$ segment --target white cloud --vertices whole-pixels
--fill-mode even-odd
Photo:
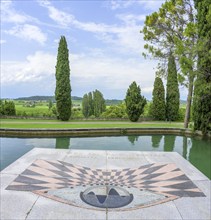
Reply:
[[[6,31],[5,32],[11,35],[21,38],[25,40],[34,40],[40,43],[40,44],[44,44],[47,39],[47,38],[46,34],[43,33],[39,27],[34,25],[25,24],[23,25],[18,25],[14,27],[10,30]]]
[[[53,55],[39,51],[35,53],[35,54],[27,56],[26,60],[22,62],[4,61],[1,62],[1,83],[5,85],[12,84],[17,84],[21,82],[32,82],[39,81],[50,75],[54,74],[55,72],[56,57]]]
[[[137,59],[131,59],[126,61],[120,58],[114,58],[103,55],[99,55],[99,50],[95,53],[89,54],[70,54],[71,83],[74,94],[79,95],[76,91],[82,91],[87,92],[90,90],[99,89],[106,93],[105,96],[114,98],[121,95],[123,97],[129,85],[132,81],[136,81],[140,85],[143,92],[149,93],[148,87],[153,86],[154,76],[154,71],[151,62],[147,61],[142,63]],[[11,85],[15,86],[21,83],[33,83],[38,85],[46,80],[46,85],[51,85],[52,92],[54,91],[55,83],[55,77],[54,79],[56,60],[56,56],[51,54],[40,51],[38,51],[34,54],[27,56],[25,61],[21,62],[15,62],[1,61],[1,82],[4,86]]]
[[[164,0],[150,0],[146,1],[137,1],[138,4],[144,7],[144,9],[149,9],[147,10],[155,11],[159,9],[161,5],[166,1]]]
[[[95,56],[89,55],[74,56],[70,56],[71,76],[74,82],[73,87],[75,89],[80,88],[84,88],[92,86],[93,89],[102,89],[102,91],[110,91],[110,97],[115,98],[115,93],[125,94],[126,90],[130,84],[134,81],[141,85],[142,91],[146,93],[151,95],[152,87],[154,80],[155,70],[154,72],[153,66],[155,67],[157,63],[148,61],[141,63],[139,59],[134,59],[126,60],[119,58],[115,58],[103,56],[98,57],[97,53]]]
[[[12,1],[1,1],[1,18],[2,22],[19,23],[24,23],[32,21],[37,21],[37,19],[25,14],[26,13],[21,12],[17,12],[13,7],[13,5]]]
[[[0,43],[1,44],[7,43],[6,42],[6,40],[2,40],[1,38]]]
[[[161,4],[165,2],[165,0],[125,0],[127,1],[121,0],[110,0],[108,6],[109,4],[110,9],[113,10],[128,8],[135,5],[136,6],[141,6],[145,9],[153,11],[157,10],[161,5]]]

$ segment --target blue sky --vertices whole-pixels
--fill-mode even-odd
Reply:
[[[124,99],[128,87],[134,80],[141,86],[142,94],[149,99],[151,99],[157,61],[144,59],[142,55],[144,43],[143,37],[140,33],[144,23],[145,16],[157,10],[163,1],[139,1],[135,0],[121,1],[64,1],[60,0],[48,1],[34,0],[24,1],[18,0],[16,1],[1,1],[1,84],[1,98],[13,98],[36,95],[54,95],[55,87],[55,69],[58,43],[61,35],[65,36],[68,44],[71,75],[71,79],[72,95],[81,96],[90,91],[97,89],[103,93],[105,98],[115,99]],[[186,91],[181,90],[181,99],[185,97]]]

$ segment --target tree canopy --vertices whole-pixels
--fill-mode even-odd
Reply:
[[[185,121],[184,126],[187,127],[189,122],[191,105],[195,74],[196,74],[196,65],[195,65],[197,57],[197,35],[196,12],[193,5],[192,0],[169,0],[162,4],[159,10],[146,17],[145,24],[142,32],[144,36],[144,40],[147,42],[144,47],[148,51],[148,55],[144,54],[145,58],[150,54],[154,58],[160,60],[158,67],[160,75],[165,76],[167,75],[166,68],[168,63],[168,59],[171,53],[175,56],[179,70],[178,75],[179,82],[184,85],[188,88],[188,92],[186,112]]]
[[[140,117],[140,116],[144,111],[144,107],[146,104],[146,99],[142,96],[141,95],[141,90],[139,86],[137,85],[135,81],[129,86],[129,87],[127,91],[125,100],[126,106],[126,111],[129,118],[132,122],[137,122]]]

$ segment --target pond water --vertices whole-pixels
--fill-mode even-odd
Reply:
[[[141,136],[116,136],[94,137],[70,137],[48,138],[10,138],[0,137],[0,160],[1,158],[0,169],[2,170],[17,159],[35,147],[44,148],[67,149],[75,149],[98,150],[113,150],[136,151],[160,151],[177,152],[190,162],[202,172],[211,180],[211,141],[206,139],[193,138],[181,136],[169,135],[143,135]]]

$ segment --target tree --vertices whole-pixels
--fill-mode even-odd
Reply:
[[[55,95],[58,117],[60,120],[65,121],[69,120],[69,119],[71,115],[71,93],[70,80],[70,76],[69,57],[68,59],[69,54],[66,40],[64,36],[62,36],[60,40],[59,45],[57,57],[56,72],[56,86]]]
[[[6,99],[3,105],[3,115],[11,116],[15,116],[16,115],[16,111],[14,102],[12,101],[6,101]]]
[[[166,99],[166,117],[168,121],[174,121],[178,119],[179,113],[180,98],[179,91],[177,76],[177,72],[176,67],[174,56],[171,54],[170,53],[168,64],[168,71],[167,80]]]
[[[129,118],[132,122],[137,122],[140,116],[144,111],[144,107],[146,104],[146,99],[142,96],[141,95],[141,90],[139,86],[138,87],[135,81],[129,86],[129,87],[127,91],[125,100],[126,106],[126,111]]]
[[[122,104],[114,105],[113,105],[107,108],[105,112],[102,113],[102,117],[107,118],[127,118],[126,109],[125,103],[120,103]]]
[[[187,128],[189,123],[190,113],[194,83],[196,67],[195,63],[197,58],[197,33],[196,16],[194,8],[191,0],[169,0],[162,4],[161,8],[159,10],[146,17],[144,29],[141,31],[144,35],[144,40],[149,42],[144,46],[153,57],[160,60],[158,67],[160,71],[158,72],[162,75],[166,75],[166,65],[170,54],[172,53],[175,57],[177,61],[178,67],[180,71],[178,75],[180,83],[188,88],[187,102],[185,118],[184,123],[184,127]],[[146,54],[143,55],[146,57]]]
[[[93,98],[92,92],[89,92],[88,95],[88,104],[89,106],[88,111],[88,115],[91,116],[94,114]]]
[[[82,102],[82,111],[85,118],[88,118],[90,116],[89,113],[89,103],[88,96],[86,93],[83,97]]]
[[[197,16],[198,22],[198,44],[199,48],[198,53],[197,78],[195,86],[194,97],[194,112],[193,110],[194,128],[196,130],[200,130],[204,133],[211,129],[211,40],[210,42],[211,36],[211,5],[209,0],[202,0],[204,1],[195,0],[196,6],[198,12]]]
[[[156,120],[165,120],[166,116],[165,118],[166,111],[165,104],[165,92],[162,80],[160,77],[156,77],[155,79],[153,93],[152,103],[151,110],[152,117]]]
[[[94,112],[93,112],[95,117],[99,117],[106,109],[105,100],[103,97],[103,95],[99,90],[95,90],[93,93],[93,108]]]
[[[48,104],[49,110],[53,107],[53,103],[52,100],[49,100]]]

